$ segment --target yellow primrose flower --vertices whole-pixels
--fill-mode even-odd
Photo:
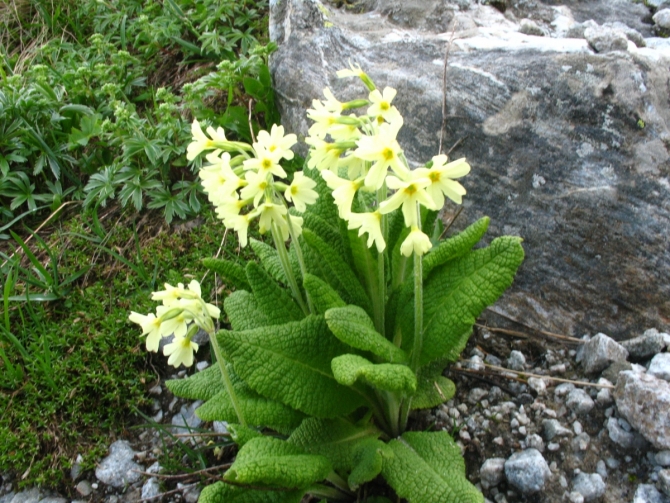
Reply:
[[[257,142],[254,146],[266,150],[272,154],[277,155],[279,159],[283,158],[289,160],[293,159],[294,155],[291,147],[297,143],[297,136],[294,134],[284,135],[284,126],[272,125],[270,133],[263,130],[258,133]]]
[[[257,143],[252,147],[256,157],[244,161],[243,166],[245,171],[253,170],[267,174],[269,173],[281,178],[285,178],[287,175],[283,168],[279,164],[279,162],[282,157],[282,151],[276,148],[274,152],[272,152],[266,149],[261,145]]]
[[[402,255],[409,257],[414,253],[418,255],[424,255],[432,246],[432,244],[429,237],[416,226],[412,226],[410,233],[401,245],[400,251]]]
[[[322,139],[330,132],[330,130],[336,123],[337,118],[340,117],[340,112],[330,110],[318,100],[313,100],[312,104],[313,108],[307,110],[307,116],[315,122],[308,130],[310,136],[313,136]]]
[[[316,182],[309,177],[305,177],[303,172],[299,171],[294,174],[294,178],[291,184],[286,190],[284,194],[286,200],[293,203],[296,209],[300,212],[304,212],[306,209],[306,205],[311,205],[318,199],[318,193],[312,189],[316,186]]]
[[[244,199],[253,199],[254,206],[257,207],[261,198],[265,195],[265,191],[272,182],[272,177],[268,172],[262,171],[248,171],[245,175],[245,177],[247,184],[240,192],[241,197]]]
[[[370,161],[374,163],[368,172],[365,179],[365,185],[376,190],[380,188],[383,184],[389,167],[398,175],[404,178],[409,175],[409,171],[402,158],[401,159],[402,150],[396,139],[397,134],[403,123],[401,118],[392,123],[384,123],[379,128],[379,132],[372,136],[363,136],[357,143],[358,148],[354,151],[354,155],[365,161]]]
[[[382,253],[386,246],[381,229],[381,220],[382,216],[379,210],[371,213],[350,213],[348,223],[348,229],[354,229],[359,228],[358,236],[360,236],[364,233],[368,233],[368,238],[367,245],[369,249],[373,244],[375,244],[379,253]]]
[[[426,188],[426,191],[433,200],[438,208],[443,208],[445,195],[457,204],[462,204],[462,196],[466,194],[466,189],[459,183],[453,179],[460,178],[468,174],[471,168],[464,158],[447,163],[447,155],[439,155],[432,158],[433,164],[430,169],[424,168],[417,169],[416,171],[421,173],[421,176],[425,177],[431,180],[431,185]]]
[[[242,199],[244,200],[229,199],[219,204],[215,207],[215,211],[217,215],[224,223],[230,218],[239,215],[241,210],[247,205],[253,201]]]
[[[234,215],[228,218],[224,223],[226,227],[234,230],[238,235],[238,240],[241,247],[246,247],[248,243],[248,230],[250,222],[257,216],[258,212],[254,211],[247,214]]]
[[[178,337],[182,337],[186,335],[188,329],[188,325],[193,319],[192,314],[187,310],[182,310],[180,313],[166,320],[162,321],[161,326],[160,333],[162,337],[169,336],[171,333]],[[160,311],[169,309],[162,306],[157,307],[157,312],[160,316],[165,313]]]
[[[329,188],[333,191],[332,195],[337,206],[340,218],[348,220],[351,210],[352,203],[357,191],[363,184],[363,177],[353,181],[347,180],[340,178],[331,171],[325,170],[320,172],[322,177],[325,180]]]
[[[402,117],[396,107],[390,104],[398,92],[394,88],[386,87],[381,94],[378,89],[376,89],[369,93],[369,98],[372,103],[372,105],[368,108],[367,113],[369,116],[374,118],[381,117],[388,122],[393,122]]]
[[[211,127],[207,127],[207,131],[211,137],[211,139],[205,135],[198,121],[194,120],[192,124],[191,129],[193,140],[187,147],[187,160],[192,161],[202,152],[206,150],[216,149],[216,142],[226,141],[225,131],[220,127],[215,130]]]
[[[140,325],[143,331],[142,335],[146,335],[146,348],[148,351],[157,352],[159,347],[159,343],[161,338],[161,320],[152,313],[145,315],[134,312],[129,315],[129,320]]]
[[[379,210],[382,214],[390,213],[402,205],[402,209],[405,223],[406,226],[413,226],[417,225],[417,203],[433,210],[437,209],[433,202],[424,189],[432,182],[427,178],[415,178],[404,181],[392,175],[387,177],[386,182],[388,187],[397,191],[390,198],[380,203]]]
[[[151,296],[152,300],[158,300],[162,301],[164,306],[171,306],[177,302],[179,298],[183,297],[183,292],[185,292],[184,286],[182,283],[178,283],[177,287],[174,287],[165,282],[164,286],[166,290],[153,292]]]
[[[308,137],[304,141],[312,147],[309,152],[308,167],[311,169],[316,169],[320,171],[325,170],[336,170],[342,150],[336,147],[334,144],[326,142],[318,137]]]
[[[244,180],[237,176],[230,166],[230,155],[226,152],[219,154],[214,152],[207,155],[206,158],[211,164],[200,169],[198,174],[201,180],[204,191],[208,196],[208,199],[215,205],[226,199],[237,198],[236,190],[245,184]]]
[[[259,232],[264,233],[271,229],[273,223],[278,227],[284,240],[288,240],[289,234],[288,225],[286,219],[287,209],[282,205],[276,204],[267,201],[259,206],[260,213],[259,222]]]
[[[165,357],[169,355],[168,364],[178,368],[182,364],[187,367],[189,367],[193,364],[194,358],[193,353],[197,351],[199,347],[197,343],[191,341],[189,337],[177,337],[176,334],[172,343],[165,345],[163,352]]]

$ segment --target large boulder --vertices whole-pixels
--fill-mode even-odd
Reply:
[[[670,89],[670,46],[660,39],[645,38],[647,47],[639,48],[630,40],[625,50],[596,53],[585,39],[563,37],[576,24],[592,18],[597,25],[622,23],[647,37],[651,34],[650,10],[632,0],[616,0],[616,10],[607,0],[571,2],[559,7],[553,2],[510,2],[506,13],[476,2],[432,0],[386,2],[360,1],[361,13],[312,0],[272,1],[270,36],[280,47],[270,60],[284,125],[291,131],[306,136],[309,123],[304,112],[328,85],[341,100],[364,96],[365,88],[355,79],[336,79],[335,71],[358,62],[380,87],[390,86],[399,90],[395,102],[406,122],[398,137],[411,164],[425,162],[438,152],[442,122],[442,75],[447,43],[453,39],[449,53],[446,91],[447,115],[443,152],[455,146],[450,158],[468,157],[473,172],[461,181],[468,191],[454,229],[461,228],[486,214],[491,217],[490,237],[511,233],[523,237],[526,259],[513,286],[494,308],[499,313],[545,330],[574,334],[603,331],[616,338],[654,326],[667,331],[670,318],[670,180],[670,112],[667,99]],[[548,36],[541,37],[520,33],[521,18],[531,18]],[[449,222],[459,208],[447,206],[443,219]]]

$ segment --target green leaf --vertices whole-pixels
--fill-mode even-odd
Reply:
[[[252,238],[249,241],[254,252],[259,258],[263,266],[273,279],[286,285],[288,282],[277,251],[274,247]]]
[[[250,426],[267,427],[284,434],[288,434],[300,425],[305,415],[277,401],[269,399],[258,394],[241,381],[234,382],[234,388],[241,411],[246,421]],[[196,410],[196,415],[205,421],[216,421],[237,422],[238,418],[229,395],[226,390],[220,390],[216,395]]]
[[[303,226],[304,229],[309,229],[334,250],[338,256],[344,256],[345,250],[343,241],[338,229],[318,216],[310,212],[303,214],[304,221]]]
[[[214,365],[185,379],[179,379],[169,380],[165,383],[168,389],[176,396],[192,400],[208,400],[215,396],[221,389],[223,385],[222,383],[221,372],[218,365]]]
[[[253,294],[244,290],[237,290],[227,297],[224,301],[224,310],[227,315],[232,328],[237,331],[246,330],[262,327],[270,324],[264,313],[260,311]]]
[[[465,478],[465,465],[460,449],[447,432],[405,432],[400,439],[392,440],[389,445],[395,455],[391,457],[385,457],[382,472],[383,476],[399,497],[405,498],[411,503],[483,503],[485,497]]]
[[[276,438],[263,436],[251,439],[239,451],[235,461],[224,475],[224,481],[238,484],[258,486],[272,488],[295,489],[305,488],[327,477],[332,469],[331,463],[323,456],[311,454],[304,454],[303,450],[295,445]]]
[[[250,290],[251,288],[248,282],[244,268],[240,265],[234,262],[224,259],[206,258],[201,261],[205,267],[221,276],[229,285],[239,290]]]
[[[412,398],[412,409],[425,409],[435,407],[451,399],[454,395],[456,390],[455,385],[451,380],[441,375],[445,367],[445,363],[438,361],[419,369],[417,377],[417,391]]]
[[[199,503],[300,503],[305,493],[305,490],[283,491],[268,491],[249,489],[241,487],[237,487],[221,482],[216,483],[208,486],[203,489],[198,500]]]
[[[387,444],[377,439],[376,441],[360,445],[357,449],[354,455],[354,467],[349,476],[347,482],[353,491],[363,484],[373,480],[380,474],[383,467],[383,458],[393,456],[393,453]]]
[[[239,424],[229,423],[227,428],[230,433],[232,440],[240,447],[247,443],[250,439],[264,436],[261,432],[256,429],[246,426]]]
[[[388,362],[403,363],[409,361],[406,353],[377,332],[374,327],[374,322],[363,309],[357,306],[348,306],[329,309],[325,315],[328,326],[335,336],[343,342],[355,348],[373,353]]]
[[[434,268],[466,253],[476,245],[486,232],[490,221],[489,217],[484,217],[472,224],[459,234],[444,241],[430,251],[423,259],[423,278],[425,280]]]
[[[486,307],[494,303],[497,299],[511,284],[517,269],[523,260],[524,253],[520,244],[521,238],[505,236],[495,239],[488,248],[478,249],[436,268],[424,287],[424,329],[423,350],[420,360],[422,366],[435,360],[446,358],[454,361],[463,350],[476,319]]]
[[[221,331],[216,335],[220,345],[233,364],[236,372],[251,388],[263,395],[286,404],[298,410],[317,417],[333,417],[350,413],[364,403],[362,397],[356,391],[338,384],[332,373],[330,363],[333,358],[346,352],[346,347],[330,333],[323,317],[310,316],[300,321],[243,331]]]
[[[303,281],[303,286],[309,295],[313,305],[318,314],[323,314],[329,309],[335,307],[344,307],[346,304],[332,287],[327,283],[316,276],[307,273]]]
[[[331,462],[334,469],[340,471],[350,471],[355,464],[354,457],[360,447],[369,444],[377,445],[376,443],[381,431],[371,424],[362,426],[356,425],[342,418],[329,419],[307,418],[302,423],[289,437],[288,442],[298,446],[307,453],[321,455],[327,458]]]
[[[305,175],[311,178],[315,181],[317,185],[314,189],[319,196],[315,203],[309,206],[309,214],[316,215],[323,221],[327,223],[338,222],[338,210],[333,198],[331,189],[327,185],[316,169],[304,169]],[[332,225],[333,229],[337,230],[337,225]]]
[[[326,279],[347,303],[358,305],[364,308],[368,313],[372,312],[370,300],[358,279],[352,270],[336,252],[318,236],[308,229],[304,229],[303,234],[305,241],[321,258],[323,268],[326,273]]]
[[[280,287],[260,265],[254,262],[249,262],[246,267],[246,272],[248,281],[252,289],[259,309],[266,317],[269,325],[277,325],[300,320],[304,316],[302,311],[298,305],[294,302],[293,298],[287,291]]]
[[[333,373],[338,382],[347,386],[352,386],[359,378],[363,378],[370,384],[378,389],[390,391],[413,393],[416,389],[417,382],[414,374],[409,367],[403,365],[386,363],[382,364],[375,364],[360,356],[352,354],[346,354],[333,359],[331,365]]]

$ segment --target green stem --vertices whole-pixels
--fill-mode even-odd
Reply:
[[[331,473],[327,476],[326,480],[328,481],[340,490],[345,493],[353,494],[346,480],[339,476],[335,471],[331,471]]]
[[[303,311],[305,315],[309,315],[310,311],[304,301],[291,267],[288,253],[281,234],[274,221],[271,226],[272,235],[281,264],[294,297]]]
[[[230,376],[226,368],[225,361],[223,357],[214,332],[214,331],[208,333],[211,345],[214,350],[218,366],[219,366],[223,383],[228,394],[240,424],[245,427],[247,425],[231,381]]]
[[[303,281],[307,272],[306,269],[304,258],[297,234],[295,231],[290,214],[287,213],[287,219],[289,228],[289,232],[291,236],[291,242],[295,248],[296,252],[296,256],[298,261]],[[306,298],[309,311],[312,314],[316,314],[316,312],[309,294],[306,290],[305,292]]]
[[[385,314],[386,292],[385,261],[387,255],[383,252],[378,254],[378,264],[377,279],[378,283],[376,299],[373,299],[374,312],[375,316],[375,324],[378,331],[381,335],[385,336],[386,332],[385,327]],[[385,182],[377,192],[377,209],[386,198],[387,194],[387,187]],[[388,217],[384,213],[381,218],[381,229],[385,243],[388,238]]]

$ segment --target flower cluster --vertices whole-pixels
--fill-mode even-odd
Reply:
[[[306,142],[311,146],[308,167],[318,169],[332,192],[340,217],[348,221],[348,229],[359,229],[359,235],[368,234],[368,248],[374,244],[380,253],[386,248],[382,223],[382,216],[401,207],[405,224],[410,230],[401,247],[401,253],[407,257],[414,253],[424,255],[432,246],[429,237],[420,230],[420,205],[432,210],[441,210],[446,197],[459,204],[466,192],[462,185],[454,180],[469,173],[470,167],[464,158],[449,163],[446,155],[436,155],[426,166],[411,170],[396,137],[403,124],[403,118],[392,102],[396,94],[394,89],[387,87],[380,92],[369,77],[357,66],[337,72],[339,78],[352,76],[360,78],[370,91],[368,100],[356,100],[346,103],[339,102],[327,87],[324,91],[325,100],[314,100],[312,109],[307,110],[307,115],[314,123],[310,128]],[[353,212],[352,207],[358,191],[378,192],[378,205],[366,212]],[[366,114],[359,116],[342,112],[367,106]],[[395,192],[387,198],[388,188]]]
[[[317,183],[297,171],[290,184],[286,184],[287,174],[280,164],[281,159],[291,160],[294,155],[290,148],[297,142],[296,134],[285,135],[283,126],[273,125],[270,132],[260,130],[256,141],[252,146],[245,143],[228,141],[222,128],[207,128],[208,138],[196,119],[192,126],[193,141],[187,148],[187,159],[194,160],[201,152],[213,150],[205,156],[208,164],[198,172],[205,192],[216,209],[216,213],[226,227],[237,231],[241,246],[246,246],[248,229],[251,222],[257,218],[260,232],[276,229],[283,240],[288,240],[290,234],[299,235],[302,227],[302,218],[288,214],[287,203],[292,203],[299,212],[304,212],[307,205],[314,203],[319,195],[313,190]],[[244,213],[244,208],[251,208]]]
[[[214,333],[214,326],[213,319],[218,319],[220,315],[220,310],[212,304],[207,303],[202,299],[200,283],[193,279],[186,288],[181,282],[175,287],[165,283],[165,290],[152,293],[152,299],[162,301],[162,305],[156,308],[156,313],[143,314],[131,312],[129,320],[140,325],[146,338],[146,347],[148,351],[158,352],[160,339],[175,334],[172,342],[165,345],[163,352],[165,356],[169,356],[168,364],[177,367],[183,363],[186,367],[193,365],[193,353],[198,350],[198,344],[191,340],[199,328],[203,329],[210,334]]]

